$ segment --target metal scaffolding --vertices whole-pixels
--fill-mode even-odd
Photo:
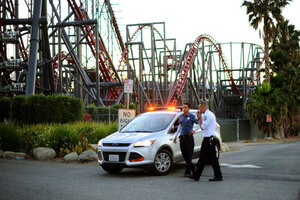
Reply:
[[[200,35],[193,43],[187,44],[184,50],[176,49],[176,38],[168,38],[164,22],[128,24],[123,33],[117,22],[116,12],[117,8],[110,0],[90,0],[86,1],[76,0],[36,0],[33,5],[32,0],[5,0],[0,2],[0,96],[12,96],[20,94],[28,95],[40,93],[49,94],[66,94],[83,99],[85,104],[106,105],[124,103],[128,100],[124,97],[123,86],[124,79],[134,79],[133,93],[129,95],[129,100],[137,105],[139,112],[145,112],[148,106],[157,106],[180,105],[184,102],[190,102],[195,108],[201,99],[209,100],[211,109],[215,111],[219,117],[230,118],[245,118],[244,106],[255,85],[259,84],[259,69],[265,57],[262,48],[255,44],[243,43],[227,43],[219,44],[210,35]]]

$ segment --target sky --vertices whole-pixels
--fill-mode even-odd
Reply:
[[[121,16],[120,23],[125,24],[130,24],[156,22],[165,22],[167,38],[176,38],[178,49],[183,49],[186,43],[192,42],[201,34],[210,34],[218,43],[233,42],[248,42],[263,45],[262,39],[260,39],[258,30],[254,30],[250,25],[246,13],[246,8],[241,6],[243,0],[167,0],[119,0],[119,7],[121,11]],[[290,21],[290,23],[295,25],[297,30],[300,30],[300,0],[293,0],[283,11],[284,17]]]

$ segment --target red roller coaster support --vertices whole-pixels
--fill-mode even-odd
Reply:
[[[102,40],[100,34],[99,37],[99,41],[97,41],[99,45],[99,68],[102,74],[104,81],[111,82],[119,82],[120,84],[120,78],[119,80],[118,75],[113,65],[113,63]],[[76,0],[68,0],[68,3],[72,10],[74,14],[76,19],[85,20],[89,20],[89,18],[87,12],[82,7],[82,3],[80,0],[80,5],[79,7],[75,1]],[[85,36],[87,42],[94,56],[96,56],[96,42],[93,36],[93,32],[91,32],[91,25],[82,25],[81,28]],[[113,99],[117,100],[119,97],[122,90],[122,86],[113,86],[109,88],[109,91],[106,97],[106,99]]]
[[[58,67],[59,52],[54,58],[52,64],[53,74],[54,82],[54,86],[55,90],[57,90],[58,82],[58,77],[59,79],[58,75],[57,70],[59,66]],[[61,56],[61,60],[62,60],[66,59],[69,65],[70,64],[75,64],[75,63],[69,53],[66,58],[66,52],[62,51],[60,55]]]
[[[192,66],[200,44],[203,41],[207,41],[211,43],[218,53],[224,69],[230,81],[230,85],[234,94],[241,95],[242,95],[241,91],[239,91],[235,83],[234,82],[231,70],[228,69],[228,66],[224,56],[220,47],[211,36],[207,35],[201,35],[196,38],[196,40],[191,45],[190,49],[186,57],[183,65],[180,70],[178,78],[175,83],[169,97],[166,105],[170,106],[171,105],[176,105],[177,101],[177,99],[180,95],[186,82],[188,75],[188,73]]]

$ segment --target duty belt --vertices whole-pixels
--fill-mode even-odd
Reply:
[[[180,135],[179,138],[181,139],[182,138],[183,139],[193,137],[193,135]]]

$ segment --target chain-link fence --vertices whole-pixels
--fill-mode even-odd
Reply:
[[[87,106],[89,107],[85,107],[85,114],[86,120],[92,121],[105,122],[113,122],[117,120],[118,120],[118,109],[113,108],[109,107],[92,107]],[[86,118],[90,117],[90,120]]]

